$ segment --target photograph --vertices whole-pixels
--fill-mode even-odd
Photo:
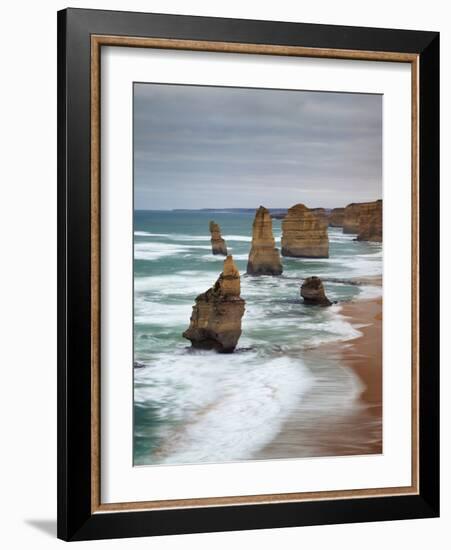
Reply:
[[[382,228],[383,94],[375,94],[133,82],[133,264],[134,350],[129,372],[133,377],[133,465],[138,466],[220,463],[263,460],[357,456],[383,453],[382,346],[383,245]]]
[[[57,125],[57,205],[57,258],[57,426],[51,435],[57,442],[57,538],[69,541],[155,537],[246,532],[262,529],[279,537],[305,526],[314,536],[338,523],[350,542],[356,523],[400,525],[440,516],[440,272],[440,34],[429,17],[391,8],[385,25],[382,13],[343,18],[343,7],[330,3],[330,23],[319,13],[229,13],[206,10],[149,13],[108,9],[63,8],[57,15],[57,123],[38,126],[50,135],[37,143],[49,143]],[[48,186],[32,186],[41,195]],[[12,293],[13,305],[17,314],[17,293]]]

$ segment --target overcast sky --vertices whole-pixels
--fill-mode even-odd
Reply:
[[[172,85],[134,84],[134,167],[135,209],[211,208],[254,208],[260,205],[285,208],[301,202],[310,207],[340,207],[349,203],[377,199],[382,197],[382,96],[376,95]]]

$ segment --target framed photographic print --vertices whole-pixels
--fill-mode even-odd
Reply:
[[[58,537],[74,540],[432,517],[439,514],[438,290],[439,34],[431,32],[70,9],[58,13],[58,166],[59,204]]]

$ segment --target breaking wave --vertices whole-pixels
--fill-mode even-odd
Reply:
[[[208,352],[182,353],[176,357],[157,356],[151,366],[137,371],[135,375],[135,404],[143,406],[154,403],[158,405],[158,414],[164,425],[159,434],[163,442],[155,453],[156,462],[161,463],[223,462],[247,458],[271,441],[297,402],[313,383],[313,377],[300,360],[287,357],[265,358],[254,352],[223,356]]]

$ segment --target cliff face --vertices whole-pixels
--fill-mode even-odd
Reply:
[[[344,211],[343,228],[343,233],[358,233],[359,228],[360,210],[362,203],[352,203],[347,205]]]
[[[362,217],[363,225],[367,224],[370,217],[380,209],[380,218],[382,221],[382,200],[378,201],[361,203],[352,203],[346,206],[344,214],[343,233],[352,233],[359,234],[360,230],[360,222]],[[366,238],[361,240],[367,240]]]
[[[313,305],[328,306],[332,304],[327,297],[325,293],[324,287],[321,279],[315,276],[313,276],[304,280],[304,281],[301,287],[300,293],[306,304]]]
[[[214,221],[210,221],[209,225],[209,229],[211,234],[211,238],[212,252],[215,255],[223,255],[227,256],[227,249],[225,241],[222,237],[221,234],[220,226],[216,223]]]
[[[382,200],[379,200],[374,203],[370,203],[369,207],[362,210],[360,215],[359,224],[359,232],[356,240],[363,241],[382,242]]]
[[[343,227],[344,219],[344,213],[345,209],[343,208],[334,208],[331,212],[329,219],[329,226],[334,227]]]
[[[191,317],[189,327],[182,336],[191,341],[193,347],[203,349],[215,350],[219,352],[233,352],[241,334],[241,320],[245,310],[245,301],[240,296],[240,275],[231,255],[226,257],[223,270],[214,286],[196,298]]]
[[[329,244],[327,226],[313,213],[304,204],[297,204],[289,209],[287,214],[282,223],[282,255],[293,257],[328,257],[329,251]]]
[[[324,208],[314,208],[309,210],[311,212],[317,216],[321,223],[322,223],[327,227],[329,224],[329,219],[330,213]]]
[[[275,241],[273,236],[271,215],[267,209],[260,205],[256,212],[253,224],[252,244],[247,265],[247,273],[250,275],[279,275],[283,272],[279,251],[275,246]]]

